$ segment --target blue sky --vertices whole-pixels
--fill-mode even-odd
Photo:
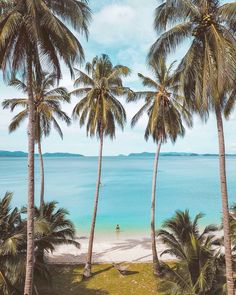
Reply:
[[[109,54],[114,64],[123,64],[129,66],[132,70],[130,77],[126,79],[125,84],[136,90],[142,88],[137,76],[138,71],[148,75],[148,70],[145,65],[146,61],[146,56],[151,44],[155,41],[156,35],[152,27],[154,10],[157,4],[156,0],[90,0],[90,5],[93,12],[93,20],[90,27],[90,34],[88,42],[82,38],[81,41],[85,50],[87,60],[91,60],[94,56],[103,53]],[[104,154],[106,155],[127,154],[132,152],[155,151],[155,146],[152,141],[146,142],[143,137],[146,121],[144,117],[134,129],[130,129],[130,120],[140,106],[140,104],[126,104],[124,102],[128,117],[128,121],[124,132],[117,130],[116,140],[112,141],[108,139],[105,141]],[[197,117],[194,121],[194,126],[191,130],[187,129],[185,137],[177,141],[175,145],[168,143],[164,145],[162,151],[177,151],[207,153],[215,153],[218,149],[215,118],[211,116],[207,124],[203,124]],[[63,142],[53,130],[51,136],[43,141],[43,152],[52,152],[56,151],[80,153],[86,155],[97,155],[98,151],[98,144],[96,138],[92,139],[86,137],[85,129],[80,129],[78,123],[74,122],[71,127],[67,127],[62,124],[64,135]],[[8,125],[13,115],[7,110],[0,109],[0,150],[27,150],[27,146],[26,125],[22,125],[20,129],[13,134],[8,135]],[[226,146],[229,153],[236,153],[236,116],[234,113],[230,120],[225,123]],[[0,98],[1,102],[4,98],[20,97],[21,93],[17,92],[13,87],[7,87],[1,80],[1,89]],[[65,70],[62,84],[72,90],[73,81],[72,83],[69,73]],[[71,105],[65,105],[64,108],[70,115],[77,99],[73,97]],[[178,51],[172,58],[177,59],[185,52],[187,46],[181,46]]]

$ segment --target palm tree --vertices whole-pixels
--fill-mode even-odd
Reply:
[[[154,163],[151,200],[151,236],[152,244],[153,266],[154,274],[159,275],[161,274],[160,265],[158,259],[155,235],[155,223],[156,183],[158,168],[158,163],[161,147],[169,138],[174,143],[178,136],[184,136],[185,130],[182,121],[182,117],[185,119],[189,126],[191,126],[191,117],[187,110],[182,106],[181,102],[184,98],[175,92],[178,85],[175,81],[175,76],[172,74],[173,62],[168,69],[163,58],[159,64],[153,63],[151,65],[155,78],[155,79],[138,74],[141,79],[144,86],[148,86],[150,90],[133,93],[129,96],[129,101],[134,101],[144,98],[145,103],[133,118],[131,124],[133,127],[145,113],[148,117],[148,121],[145,133],[145,139],[148,140],[150,136],[157,145],[157,149]]]
[[[27,213],[26,207],[20,210],[17,207],[11,210],[12,193],[7,192],[4,197],[0,201],[0,229],[1,233],[0,242],[0,293],[4,295],[19,295],[23,293],[23,285],[25,274],[26,246],[26,220],[22,218],[22,214]],[[47,265],[44,261],[42,253],[47,252],[53,252],[56,246],[66,244],[70,244],[76,247],[80,247],[79,243],[75,241],[75,228],[71,221],[67,218],[68,212],[62,208],[57,208],[57,202],[44,203],[43,214],[39,208],[35,207],[34,225],[35,225],[34,257],[35,261],[34,268],[35,277],[34,284],[35,294],[38,294],[37,291],[42,280],[46,283],[50,281],[50,272]]]
[[[70,97],[66,88],[60,87],[54,88],[56,81],[56,76],[52,74],[48,74],[44,73],[41,79],[33,79],[33,88],[35,111],[35,140],[38,146],[38,150],[40,162],[41,170],[41,181],[40,204],[41,212],[43,211],[44,197],[44,165],[41,146],[42,136],[48,137],[53,126],[58,133],[62,139],[63,138],[63,134],[59,124],[56,118],[60,119],[70,125],[70,119],[65,112],[62,111],[61,106],[61,102],[70,102]],[[16,130],[24,121],[28,116],[28,98],[15,98],[4,100],[2,104],[4,109],[9,107],[11,111],[14,111],[16,107],[23,107],[24,109],[13,118],[11,123],[9,127],[9,131],[12,132]],[[27,87],[24,82],[17,79],[11,81],[10,85],[13,86],[27,94]]]
[[[52,68],[59,80],[61,75],[60,64],[61,59],[72,73],[73,62],[82,61],[84,57],[83,49],[79,41],[63,22],[70,24],[79,32],[88,34],[88,25],[90,17],[90,11],[85,1],[67,0],[56,1],[54,0],[37,0],[39,1],[25,0],[12,1],[10,0],[2,0],[0,3],[1,8],[0,23],[0,66],[3,71],[5,78],[9,72],[14,78],[18,72],[26,74],[26,83],[28,94],[29,117],[28,130],[28,200],[27,253],[26,274],[24,295],[32,295],[33,283],[33,268],[34,230],[34,162],[35,126],[33,88],[33,71],[39,76],[43,71],[42,67]]]
[[[164,278],[159,287],[167,294],[186,295],[220,295],[225,294],[224,286],[226,282],[225,277],[224,268],[224,260],[217,248],[219,244],[218,240],[214,234],[219,230],[217,226],[211,225],[204,228],[202,232],[200,232],[198,223],[203,216],[203,214],[198,214],[192,221],[188,210],[184,211],[177,211],[171,219],[165,221],[163,225],[164,229],[160,230],[157,235],[166,248],[161,255],[168,254],[177,259],[177,262],[171,265],[163,263]]]
[[[233,248],[234,253],[236,250],[236,203],[235,203],[231,206],[230,215],[230,231],[232,240]]]
[[[89,241],[87,261],[84,271],[84,276],[88,277],[91,276],[91,268],[93,244],[96,220],[100,186],[101,182],[102,157],[104,136],[109,136],[112,140],[115,136],[116,124],[123,129],[126,118],[125,110],[122,105],[116,97],[124,95],[129,91],[128,88],[124,87],[122,82],[122,78],[128,75],[130,71],[127,67],[121,65],[113,66],[108,56],[103,54],[101,57],[95,57],[91,63],[87,63],[85,68],[86,72],[77,71],[78,75],[74,85],[76,87],[82,85],[82,87],[74,90],[72,94],[83,97],[76,105],[73,111],[73,116],[75,119],[79,118],[80,126],[82,126],[86,124],[87,134],[92,137],[96,135],[100,141],[100,148],[98,164],[98,173],[96,187],[94,207]]]
[[[6,295],[13,294],[16,290],[18,285],[20,284],[21,278],[24,272],[19,266],[22,265],[23,260],[22,257],[22,253],[21,251],[24,244],[25,246],[25,233],[20,214],[20,212],[16,207],[11,211],[10,205],[12,198],[12,193],[7,192],[4,197],[0,201],[0,230],[1,234],[0,239],[0,293]]]
[[[73,224],[67,217],[68,211],[63,208],[57,209],[57,202],[49,202],[44,204],[43,213],[40,208],[35,207],[35,222],[41,223],[43,219],[47,225],[46,230],[39,231],[35,238],[36,258],[40,263],[44,262],[42,253],[45,251],[48,252],[52,252],[55,250],[55,246],[66,244],[74,245],[75,247],[80,248],[80,244],[75,241],[75,236],[76,232]]]
[[[229,228],[229,215],[227,185],[225,162],[225,149],[222,113],[228,91],[235,87],[236,67],[236,58],[235,19],[236,7],[235,3],[227,3],[221,6],[219,0],[199,0],[195,1],[187,0],[167,0],[156,9],[155,24],[156,31],[163,33],[153,45],[148,58],[158,61],[161,55],[165,57],[168,53],[175,51],[178,45],[185,40],[191,41],[187,52],[181,61],[177,70],[185,95],[188,99],[188,104],[191,109],[199,113],[202,118],[206,119],[210,110],[214,112],[216,117],[219,145],[219,158],[223,221],[227,284],[228,295],[234,295],[234,290],[232,260],[231,243]]]
[[[21,217],[21,211],[17,207],[11,210],[12,193],[7,192],[4,197],[0,201],[0,228],[1,232],[0,245],[0,293],[4,295],[19,295],[23,293],[24,285],[26,254],[26,222]],[[37,277],[46,281],[48,281],[48,272],[46,264],[40,264],[36,261],[34,265],[34,271]],[[39,228],[41,233],[43,229],[46,230],[45,224],[43,223],[41,218],[36,224],[36,234]],[[34,289],[37,290],[37,285],[34,280]]]

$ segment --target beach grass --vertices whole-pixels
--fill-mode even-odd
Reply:
[[[52,274],[52,287],[42,287],[40,294],[49,295],[102,295],[122,295],[126,294],[133,295],[140,295],[149,294],[160,295],[164,294],[157,292],[158,279],[152,274],[152,265],[147,263],[141,263],[137,264],[129,264],[129,267],[127,275],[123,276],[110,264],[97,264],[92,267],[93,275],[90,279],[82,280],[83,266],[49,266]]]

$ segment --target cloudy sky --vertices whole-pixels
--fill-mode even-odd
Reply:
[[[109,54],[114,64],[123,64],[129,66],[132,70],[130,77],[126,79],[125,84],[136,90],[143,89],[137,76],[138,71],[147,75],[148,71],[145,65],[148,50],[157,37],[153,29],[153,18],[154,10],[157,4],[157,0],[90,0],[90,5],[93,12],[93,20],[90,27],[90,34],[88,42],[82,38],[81,41],[85,50],[87,60],[91,60],[96,55],[103,53]],[[108,139],[105,142],[104,155],[127,154],[133,152],[154,151],[155,147],[151,141],[145,142],[143,137],[146,121],[146,117],[133,129],[130,128],[130,120],[140,106],[139,104],[125,104],[128,118],[127,126],[123,132],[117,130],[116,140],[112,141]],[[163,147],[163,151],[173,151],[207,153],[213,153],[217,152],[217,144],[216,123],[213,115],[211,116],[207,124],[203,124],[198,118],[195,118],[194,127],[190,130],[186,129],[186,135],[183,139],[179,139],[175,145],[168,143]],[[64,138],[63,142],[53,130],[50,137],[44,140],[43,147],[44,152],[67,152],[80,153],[86,155],[97,155],[98,144],[96,138],[92,139],[86,137],[85,129],[80,129],[78,123],[74,122],[69,128],[63,125]],[[13,114],[6,110],[0,109],[0,150],[20,150],[27,151],[26,125],[22,125],[20,129],[13,134],[8,135],[8,126]],[[236,115],[233,114],[231,120],[225,123],[225,129],[227,152],[232,153],[236,153]],[[13,88],[6,86],[1,80],[1,88],[0,97],[1,101],[5,98],[19,97],[22,95]],[[67,71],[64,71],[63,85],[71,89],[73,84]],[[71,105],[65,105],[64,108],[70,115],[78,98],[73,98]],[[186,46],[181,46],[176,55],[171,58],[179,59],[186,49]]]

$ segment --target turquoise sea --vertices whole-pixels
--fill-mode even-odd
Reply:
[[[202,224],[219,223],[221,219],[221,204],[219,184],[218,158],[214,156],[164,156],[160,158],[157,185],[157,210],[156,215],[158,227],[165,219],[171,217],[175,210],[189,208],[192,215],[202,212],[206,214]],[[102,185],[101,189],[97,223],[97,232],[104,232],[114,231],[115,225],[120,224],[121,229],[126,232],[144,232],[149,230],[150,201],[153,161],[153,157],[104,157],[103,164]],[[84,233],[88,232],[92,212],[97,171],[97,157],[84,157],[82,158],[45,158],[45,179],[46,183],[45,194],[45,199],[58,201],[59,205],[68,209],[71,218],[75,224],[79,232]],[[7,191],[14,192],[13,205],[25,205],[27,198],[27,158],[0,158],[0,190],[1,196]],[[230,203],[236,201],[236,157],[229,157],[227,159],[228,186]],[[36,203],[39,199],[39,169],[38,162],[36,159]]]

